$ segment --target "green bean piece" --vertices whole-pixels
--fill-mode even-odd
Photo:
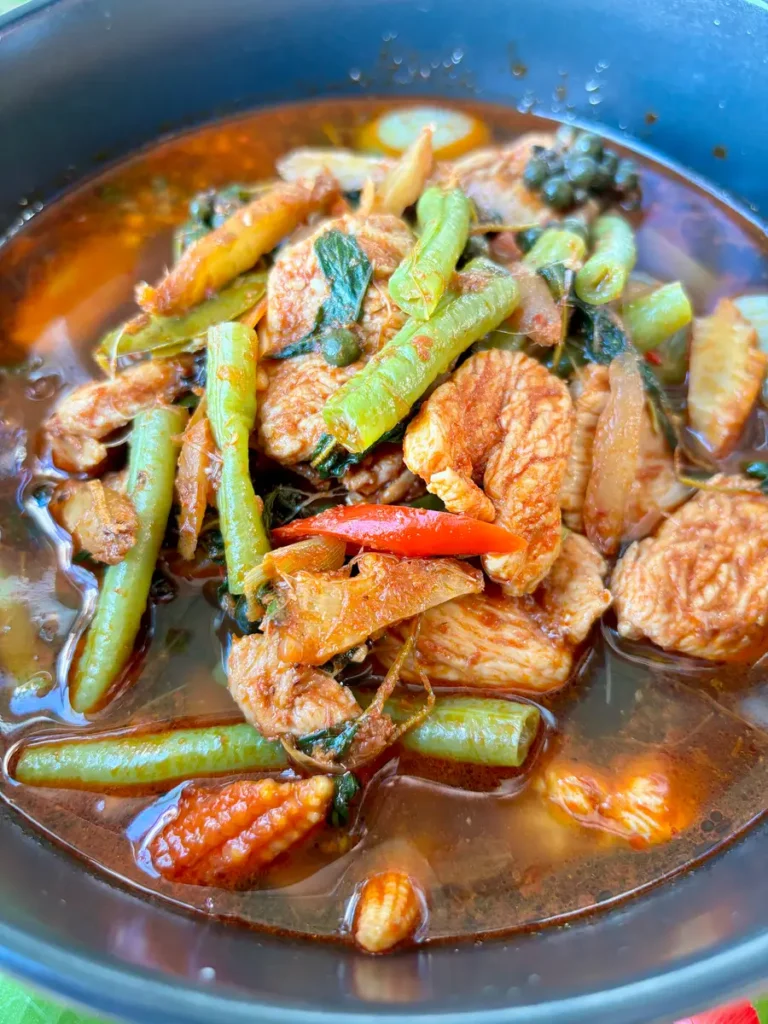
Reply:
[[[254,332],[243,324],[228,323],[209,328],[206,384],[209,420],[214,439],[222,459],[220,483],[217,492],[217,503],[225,550],[229,591],[236,595],[244,594],[245,576],[270,548],[262,517],[262,503],[255,493],[249,471],[249,439],[256,417],[256,376],[257,344]]]
[[[597,305],[603,304],[620,298],[637,258],[633,227],[620,215],[605,215],[597,219],[592,230],[594,252],[578,271],[575,278],[575,292],[582,301]]]
[[[519,767],[524,763],[539,729],[540,711],[536,705],[509,700],[464,696],[438,696],[430,714],[421,724],[407,731],[400,741],[406,748],[424,756],[495,767]],[[385,712],[397,723],[405,721],[423,705],[423,696],[416,694],[403,694],[390,698],[384,705]],[[367,698],[358,694],[363,705]]]
[[[160,732],[91,737],[75,740],[34,743],[24,746],[14,766],[13,777],[18,781],[31,786],[87,789],[113,789],[170,784],[190,778],[254,770],[267,771],[280,770],[287,765],[287,757],[280,743],[268,741],[249,724],[234,724],[169,730]]]
[[[162,406],[140,413],[135,419],[131,436],[127,493],[133,504],[138,520],[136,541],[119,564],[108,566],[104,576],[94,616],[71,685],[70,699],[74,710],[83,713],[93,711],[102,703],[130,657],[147,603],[152,579],[171,509],[179,439],[187,421],[187,410],[178,406]]]
[[[396,269],[389,282],[389,293],[394,302],[408,315],[421,320],[431,317],[446,289],[469,236],[471,205],[464,193],[458,187],[448,191],[433,186],[426,190],[419,199],[416,210],[420,238],[414,247]]]
[[[142,314],[105,336],[96,349],[96,359],[102,363],[110,364],[122,356],[148,353],[154,356],[165,357],[204,347],[206,330],[215,324],[232,320],[260,301],[266,291],[266,275],[263,271],[242,275],[217,294],[182,315],[166,317]]]
[[[673,282],[660,287],[650,293],[624,305],[622,312],[624,323],[636,348],[643,353],[652,350],[677,331],[689,324],[693,315],[691,304],[680,282]]]
[[[564,263],[571,269],[578,269],[582,264],[586,251],[586,243],[583,237],[577,232],[561,228],[551,228],[544,231],[539,237],[524,258],[523,262],[534,270],[538,270],[546,266],[556,263]]]
[[[740,313],[752,326],[756,331],[759,349],[768,354],[768,295],[762,294],[740,296],[732,301]],[[763,405],[768,406],[768,374],[762,383],[761,396]]]
[[[519,294],[515,279],[506,271],[485,258],[477,258],[469,263],[458,277],[459,286],[466,284],[468,289],[460,294],[449,293],[443,296],[432,318],[427,321],[410,320],[368,363],[330,398],[324,407],[323,416],[330,433],[350,452],[363,452],[401,421],[436,378],[467,348],[506,319],[517,305]]]

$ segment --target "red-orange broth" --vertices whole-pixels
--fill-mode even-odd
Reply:
[[[53,679],[53,687],[41,696],[32,686],[20,691],[7,671],[0,678],[0,733],[6,762],[0,785],[3,797],[33,824],[112,877],[188,908],[262,927],[327,937],[339,936],[348,900],[358,882],[396,851],[418,867],[429,887],[428,939],[489,933],[552,922],[629,895],[696,863],[753,823],[764,811],[768,786],[766,672],[708,668],[701,672],[676,673],[673,659],[633,661],[611,652],[597,626],[574,679],[544,705],[546,728],[523,771],[499,771],[432,761],[394,749],[370,781],[349,828],[325,832],[267,869],[252,890],[234,892],[168,884],[148,869],[139,849],[142,834],[180,790],[127,796],[24,787],[10,780],[7,752],[22,739],[189,721],[233,720],[236,710],[223,683],[221,614],[202,595],[203,584],[177,579],[177,597],[153,609],[153,637],[132,665],[132,683],[90,723],[70,711],[63,684],[75,634],[95,600],[95,581],[86,569],[70,563],[62,535],[32,497],[36,486],[56,473],[38,457],[38,427],[63,392],[97,373],[89,354],[102,332],[132,313],[132,284],[156,277],[170,258],[170,230],[185,218],[189,197],[203,188],[270,177],[277,157],[297,145],[350,144],[354,129],[392,100],[318,103],[260,112],[163,142],[92,180],[45,210],[0,248],[0,334],[1,354],[0,555],[1,576],[29,608],[39,680]],[[642,160],[644,200],[638,223],[639,268],[663,280],[681,278],[699,314],[709,312],[718,297],[768,287],[768,248],[762,235],[727,204],[665,169]],[[530,785],[555,751],[600,767],[658,750],[665,751],[698,811],[683,834],[662,846],[643,848],[555,817]],[[536,119],[497,107],[472,105],[500,140],[536,126]],[[765,448],[764,424],[757,424],[755,448]],[[680,255],[682,249],[700,266],[695,273]],[[633,652],[653,659],[653,649],[642,645]]]

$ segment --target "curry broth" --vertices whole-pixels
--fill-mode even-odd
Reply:
[[[180,789],[123,796],[20,786],[9,775],[15,745],[32,737],[84,735],[89,730],[140,728],[181,719],[201,723],[233,719],[233,703],[225,688],[221,639],[228,631],[210,595],[210,581],[175,578],[176,596],[147,613],[142,646],[130,669],[131,683],[90,725],[70,710],[64,688],[66,672],[96,597],[96,580],[86,568],[71,564],[69,543],[34,496],[37,487],[60,476],[38,451],[38,428],[64,390],[91,377],[95,369],[88,353],[103,331],[130,315],[134,282],[157,276],[170,257],[170,229],[185,218],[189,197],[204,188],[271,177],[276,158],[296,145],[350,144],[354,129],[392,100],[317,103],[256,113],[164,142],[104,173],[38,215],[0,248],[0,403],[0,565],[3,577],[27,606],[30,619],[3,623],[19,638],[17,657],[32,657],[33,683],[19,690],[7,662],[0,697],[0,728],[5,758],[0,788],[5,799],[43,831],[120,880],[195,910],[263,927],[330,937],[337,936],[356,883],[394,857],[430,891],[429,939],[502,931],[557,920],[637,891],[697,862],[763,814],[768,786],[766,670],[726,671],[715,665],[679,673],[673,657],[655,657],[643,644],[619,655],[608,623],[595,629],[575,677],[564,691],[543,701],[545,728],[524,769],[499,771],[438,762],[395,750],[376,767],[348,829],[329,830],[264,871],[257,888],[241,892],[169,884],[155,874],[140,839],[174,802]],[[768,287],[768,252],[761,234],[727,205],[666,170],[644,163],[644,209],[637,221],[639,268],[660,279],[681,278],[699,314],[709,312],[718,297]],[[558,818],[537,794],[534,781],[554,752],[607,770],[662,751],[674,768],[692,823],[679,838],[649,849],[635,849],[623,839]],[[470,105],[501,140],[537,126],[537,119],[498,107]],[[750,442],[758,452],[765,447],[765,427],[758,415]]]

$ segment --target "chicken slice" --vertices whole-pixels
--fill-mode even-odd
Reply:
[[[663,648],[715,661],[738,662],[754,661],[768,650],[768,496],[762,495],[756,482],[742,477],[713,476],[706,491],[702,491],[663,522],[654,537],[632,544],[615,568],[611,584],[620,635],[634,639],[646,637]]]
[[[320,354],[311,353],[285,360],[266,360],[262,365],[265,375],[266,388],[259,396],[257,419],[259,444],[267,456],[286,466],[308,461],[326,430],[322,414],[325,404],[332,394],[364,364],[357,362],[345,367],[330,366]]]
[[[603,585],[608,569],[607,563],[586,537],[570,532],[564,540],[561,551],[550,572],[542,582],[536,595],[554,631],[568,641],[576,645],[585,640],[595,622],[610,606],[612,599],[610,591]]]
[[[521,353],[491,350],[474,354],[430,396],[408,428],[404,441],[404,458],[409,469],[424,479],[430,492],[440,497],[450,511],[493,522],[524,538],[528,549],[511,555],[486,555],[482,562],[490,578],[504,584],[511,596],[533,591],[557,558],[561,542],[561,518],[559,496],[569,450],[572,425],[572,403],[566,386],[537,361]]]
[[[426,559],[402,558],[387,554],[367,553],[360,556],[351,564],[332,572],[299,572],[277,584],[275,589],[279,604],[276,620],[280,638],[279,655],[281,660],[308,665],[322,665],[334,656],[366,641],[370,636],[403,619],[411,617],[457,596],[479,593],[483,588],[483,577],[480,571],[458,560],[445,558]],[[353,565],[358,572],[352,576]]]
[[[96,467],[106,456],[106,447],[98,442],[129,422],[141,411],[173,401],[187,386],[191,364],[189,358],[145,361],[129,368],[113,377],[80,386],[64,398],[45,425],[45,431],[50,440],[54,459],[59,468],[72,472],[88,471]]]
[[[677,784],[671,767],[662,756],[647,756],[632,761],[617,779],[611,770],[607,773],[576,761],[554,761],[535,784],[541,793],[563,813],[581,825],[602,830],[622,837],[634,845],[645,846],[669,841],[685,829],[691,822],[695,809]]]
[[[703,439],[716,457],[727,455],[735,446],[758,396],[768,364],[768,356],[758,348],[757,333],[730,300],[721,299],[711,316],[697,319],[694,325],[690,356],[688,407],[690,425]]]
[[[569,533],[564,542],[562,552],[549,575],[534,595],[519,597],[486,594],[457,598],[426,611],[422,618],[417,647],[419,666],[433,681],[516,692],[544,693],[559,689],[567,682],[573,669],[575,648],[610,604],[611,596],[602,583],[607,564],[584,537]],[[387,667],[394,660],[406,636],[401,624],[388,629],[374,650]],[[408,681],[419,681],[412,661],[407,661],[401,676]]]
[[[349,502],[354,503],[363,502],[381,504],[401,503],[414,493],[423,493],[423,485],[406,466],[403,457],[402,449],[393,445],[381,445],[357,465],[348,470],[340,480],[349,492]]]
[[[95,560],[108,564],[118,564],[136,541],[138,521],[133,504],[125,492],[125,474],[110,474],[105,480],[83,481],[70,480],[59,486],[51,499],[50,508],[51,514],[72,537],[75,552],[88,552]]]
[[[610,390],[608,366],[591,363],[578,373],[571,385],[571,391],[574,407],[574,419],[571,445],[560,495],[560,502],[564,521],[567,527],[578,532],[584,531],[583,507],[592,467],[593,446],[598,420],[608,401]]]
[[[247,720],[267,738],[272,739],[285,735],[303,736],[332,727],[359,715],[361,710],[351,691],[329,674],[311,666],[285,662],[279,657],[280,631],[270,626],[265,634],[252,634],[234,640],[228,661],[228,688]]]
[[[452,182],[458,185],[475,204],[480,220],[486,222],[497,222],[517,227],[542,223],[551,218],[551,210],[538,195],[525,187],[522,176],[534,146],[552,147],[553,135],[543,133],[527,133],[505,146],[482,149],[454,162],[438,164],[437,178],[442,183]]]
[[[330,294],[329,285],[319,265],[314,247],[316,240],[331,230],[354,236],[373,267],[373,277],[363,302],[360,321],[351,327],[365,356],[373,356],[403,325],[406,317],[390,299],[385,285],[391,275],[413,245],[413,235],[403,220],[390,214],[372,214],[366,217],[349,214],[325,221],[316,231],[286,247],[278,256],[269,274],[267,296],[268,302],[266,319],[260,335],[262,355],[269,356],[314,330],[319,310]]]

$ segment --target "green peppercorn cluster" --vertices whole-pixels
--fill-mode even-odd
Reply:
[[[539,193],[544,201],[555,210],[564,211],[583,204],[590,198],[618,201],[627,209],[635,209],[639,204],[640,197],[638,172],[632,161],[620,158],[615,152],[607,148],[599,137],[590,133],[580,132],[569,126],[561,126],[556,134],[553,148],[547,149],[536,145],[524,171],[523,179],[527,188]]]

